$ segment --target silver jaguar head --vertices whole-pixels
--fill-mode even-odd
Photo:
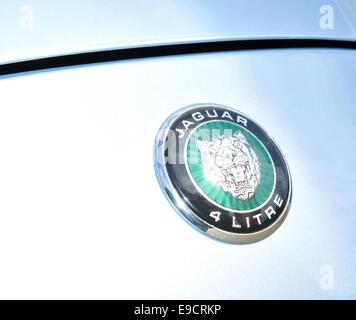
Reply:
[[[233,197],[242,200],[247,200],[251,198],[255,195],[256,189],[260,182],[261,172],[261,165],[258,157],[247,141],[244,135],[239,130],[232,135],[215,137],[210,141],[204,141],[198,140],[197,143],[201,154],[205,177],[209,180],[222,188],[225,192],[229,192]]]

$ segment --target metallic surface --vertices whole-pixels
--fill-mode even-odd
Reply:
[[[94,3],[83,0],[71,1],[67,0],[57,1],[31,0],[24,1],[2,0],[1,4],[0,19],[0,37],[1,41],[0,64],[16,61],[81,52],[95,51],[107,49],[168,43],[181,43],[201,41],[244,39],[311,38],[356,40],[356,0],[291,0],[287,1],[283,0],[220,0],[203,0],[155,1],[141,0],[132,2],[111,0]],[[334,29],[321,29],[320,22],[326,5],[332,6],[334,14]]]
[[[355,208],[356,204],[356,179],[354,174],[356,153],[355,139],[356,133],[356,56],[353,50],[329,49],[285,49],[205,54],[129,61],[33,73],[15,77],[0,78],[1,103],[0,108],[0,256],[0,297],[24,298],[329,298],[356,298]],[[287,219],[278,231],[264,241],[246,246],[232,246],[203,237],[185,224],[172,210],[159,189],[152,167],[152,146],[156,132],[164,119],[180,106],[206,101],[235,106],[261,124],[275,138],[286,157],[293,175],[293,205]],[[329,286],[324,286],[325,270],[329,270],[330,279]]]

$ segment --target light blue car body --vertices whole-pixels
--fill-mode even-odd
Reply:
[[[356,50],[332,48],[285,48],[182,55],[105,63],[0,77],[0,298],[195,299],[356,299]],[[68,54],[153,45],[255,39],[316,39],[356,41],[356,1],[208,1],[107,1],[94,4],[89,2],[2,1],[0,17],[0,64]],[[222,104],[237,109],[260,123],[279,145],[289,165],[293,184],[293,197],[290,211],[283,225],[267,239],[248,245],[231,245],[205,237],[183,221],[165,199],[154,174],[152,152],[155,135],[163,121],[179,108],[192,104],[207,102]]]

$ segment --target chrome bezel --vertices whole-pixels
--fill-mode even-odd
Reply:
[[[211,237],[225,242],[239,244],[246,244],[256,242],[266,238],[279,228],[285,219],[290,209],[292,194],[292,182],[289,168],[285,158],[278,145],[270,136],[263,127],[243,113],[232,108],[223,105],[212,103],[200,103],[190,105],[180,109],[175,112],[164,121],[157,134],[154,146],[154,163],[155,173],[160,186],[164,194],[174,209],[189,223],[204,234]],[[253,122],[261,128],[268,137],[275,145],[279,151],[286,167],[289,179],[289,190],[284,209],[273,223],[264,229],[256,232],[248,233],[236,233],[230,232],[220,229],[197,216],[187,205],[177,192],[168,175],[165,164],[164,153],[164,145],[168,130],[170,129],[173,122],[182,115],[189,111],[199,108],[212,107],[223,108],[232,112],[237,112]]]

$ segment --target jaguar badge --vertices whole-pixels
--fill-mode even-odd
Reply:
[[[237,243],[251,243],[264,239],[275,231],[284,220],[290,207],[292,190],[290,173],[284,157],[276,144],[260,125],[242,113],[227,107],[215,104],[195,104],[179,110],[168,118],[161,127],[155,140],[154,160],[156,176],[164,193],[175,209],[189,222],[208,235],[226,242]]]

